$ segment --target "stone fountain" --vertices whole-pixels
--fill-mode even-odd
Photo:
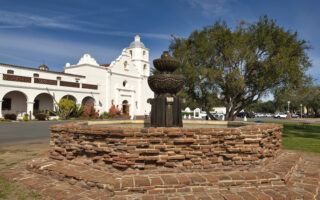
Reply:
[[[63,184],[70,183],[70,187],[82,187],[87,193],[91,192],[94,198],[107,199],[116,199],[121,196],[125,199],[144,199],[141,195],[147,195],[153,199],[159,195],[174,195],[179,196],[207,191],[228,191],[232,185],[242,188],[257,187],[283,183],[288,173],[277,174],[278,168],[284,168],[283,172],[290,172],[295,163],[288,165],[288,160],[279,165],[279,161],[274,161],[280,153],[282,125],[273,124],[262,124],[237,122],[189,120],[182,126],[181,103],[177,93],[183,86],[185,77],[173,73],[181,64],[171,57],[168,52],[164,52],[160,59],[154,59],[154,66],[158,71],[148,79],[149,86],[155,93],[155,97],[149,101],[152,105],[151,118],[151,127],[145,125],[143,120],[119,120],[76,122],[65,123],[51,126],[51,149],[48,157],[42,157],[29,163],[28,170],[53,179],[63,180]],[[281,158],[287,158],[294,161],[300,158],[294,154],[284,154]],[[265,169],[260,167],[268,165]],[[58,199],[54,193],[54,199]],[[62,199],[66,199],[64,195]]]
[[[155,59],[153,62],[155,67],[158,71],[153,75],[148,78],[148,83],[151,89],[155,94],[155,98],[148,101],[152,104],[151,113],[151,127],[182,127],[181,100],[176,94],[182,89],[184,82],[184,78],[182,75],[174,74],[174,71],[179,67],[180,63],[172,57],[170,55],[167,51],[164,51],[160,59]]]

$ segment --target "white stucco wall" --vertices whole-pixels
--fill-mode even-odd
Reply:
[[[64,71],[67,73],[77,74],[81,75],[86,76],[85,80],[82,82],[86,83],[98,85],[98,93],[91,93],[86,96],[90,96],[95,99],[95,106],[97,110],[101,113],[105,111],[107,111],[108,107],[107,102],[108,102],[107,93],[106,95],[107,89],[107,69],[104,67],[97,65],[94,62],[93,64],[91,59],[93,59],[89,54],[85,54],[80,60],[77,65],[74,65],[66,66]],[[80,98],[78,101],[82,103],[83,97],[80,101]],[[84,59],[85,56],[88,59]]]

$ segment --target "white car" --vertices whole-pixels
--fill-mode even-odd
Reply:
[[[256,118],[260,118],[264,117],[264,114],[262,113],[256,113],[255,116]]]
[[[274,116],[270,113],[267,113],[266,116],[267,117],[271,117]]]
[[[281,119],[287,118],[287,114],[283,113],[276,113],[274,116],[274,118],[283,118]]]
[[[292,113],[291,116],[293,118],[299,118],[300,116],[298,114]]]

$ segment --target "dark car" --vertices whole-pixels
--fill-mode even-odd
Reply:
[[[237,117],[244,118],[245,115],[247,118],[255,118],[255,114],[252,112],[240,112],[237,116]]]

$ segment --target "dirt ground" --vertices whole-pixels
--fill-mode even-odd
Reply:
[[[0,170],[7,168],[21,162],[29,160],[33,158],[34,157],[45,154],[48,151],[49,147],[47,140],[40,140],[36,141],[30,141],[21,143],[11,144],[2,144],[0,147]]]
[[[37,141],[31,141],[15,144],[0,144],[0,171],[11,168],[17,164],[25,162],[35,157],[46,154],[49,148],[48,140],[41,140]],[[27,188],[21,184],[9,181],[6,179],[0,176],[0,199],[15,200],[38,200],[42,199],[41,196]]]

